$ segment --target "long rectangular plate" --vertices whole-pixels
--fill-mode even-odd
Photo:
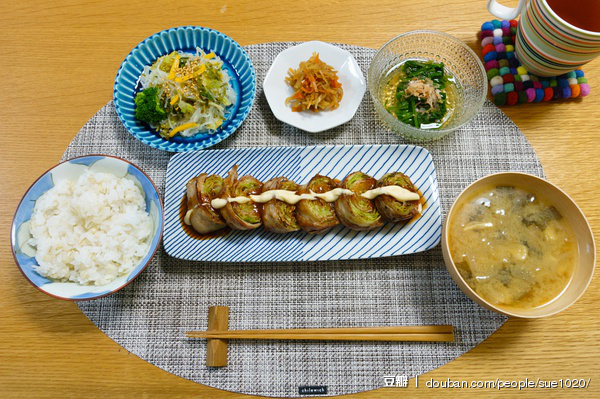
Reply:
[[[238,149],[212,150],[179,153],[170,158],[166,174],[164,244],[166,252],[172,257],[189,260],[228,262],[302,261],[316,261],[373,258],[409,254],[431,249],[439,243],[441,235],[441,214],[435,167],[430,153],[424,148],[412,145],[348,145],[343,146],[287,147],[273,147]],[[422,216],[406,224],[388,223],[378,229],[364,232],[354,231],[341,225],[322,235],[312,235],[302,231],[285,234],[270,233],[262,228],[246,231],[233,231],[223,236],[201,240],[188,235],[183,229],[180,211],[188,180],[202,173],[215,174],[225,177],[234,164],[239,165],[239,176],[251,175],[263,182],[275,177],[284,176],[299,184],[306,184],[316,173],[340,180],[352,172],[361,171],[378,179],[388,172],[400,171],[409,177],[425,198],[426,203]]]

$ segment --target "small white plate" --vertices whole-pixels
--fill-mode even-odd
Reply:
[[[365,80],[362,72],[353,56],[347,51],[330,44],[318,41],[311,41],[284,50],[277,56],[266,75],[263,85],[264,92],[270,107],[276,118],[285,123],[311,133],[318,133],[338,126],[351,120],[358,108],[366,90]],[[309,60],[313,52],[317,52],[321,60],[330,65],[337,71],[344,93],[338,109],[319,112],[306,111],[302,112],[293,112],[290,106],[285,104],[285,99],[294,94],[293,90],[285,81],[289,68],[297,69],[301,61]]]

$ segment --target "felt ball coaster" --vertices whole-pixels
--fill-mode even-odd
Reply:
[[[587,96],[590,92],[590,88],[582,70],[579,69],[556,77],[539,77],[529,73],[520,63],[515,55],[515,38],[517,30],[517,20],[492,20],[483,24],[480,32],[483,62],[491,88],[494,103],[498,106],[519,104],[529,102],[537,102],[582,97]]]

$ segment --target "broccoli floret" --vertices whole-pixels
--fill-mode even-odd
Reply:
[[[138,120],[153,124],[157,124],[162,120],[166,118],[167,114],[160,104],[158,92],[158,88],[154,87],[150,87],[137,94],[134,101],[136,105],[135,116]]]

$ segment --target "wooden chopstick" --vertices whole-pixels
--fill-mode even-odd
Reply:
[[[429,334],[444,333],[452,333],[454,328],[450,325],[420,325],[418,326],[395,326],[373,327],[357,327],[335,328],[314,328],[292,329],[268,329],[246,330],[231,330],[209,331],[190,331],[186,334],[206,333],[215,334],[226,334],[235,333],[239,334],[254,333],[285,334],[311,334],[315,333],[322,334],[327,334],[331,333],[336,334],[358,333],[381,334],[387,334],[391,333],[398,334],[425,333]]]
[[[222,339],[262,339],[285,340],[343,340],[354,341],[358,340],[381,341],[418,341],[449,342],[454,340],[452,325],[443,325],[441,326],[414,326],[380,327],[341,328],[293,329],[259,330],[236,330],[214,331],[190,331],[185,334],[188,338]]]
[[[418,341],[441,342],[450,342],[454,340],[453,334],[446,333],[436,334],[291,334],[287,335],[283,334],[270,334],[266,333],[258,334],[235,334],[220,334],[216,335],[206,334],[187,334],[188,337],[193,338],[222,339],[230,339],[285,340],[322,340],[345,341]]]

